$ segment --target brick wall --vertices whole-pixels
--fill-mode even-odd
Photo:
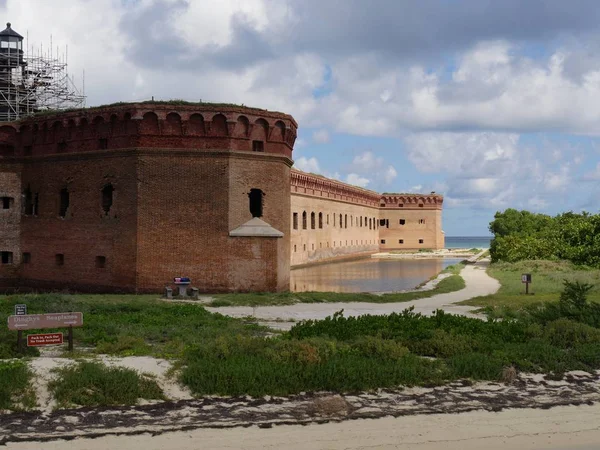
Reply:
[[[410,250],[421,249],[443,249],[445,245],[442,229],[441,217],[443,198],[438,195],[425,195],[413,194],[411,195],[387,195],[382,196],[380,211],[380,217],[386,224],[380,224],[380,249],[384,251],[402,249]]]
[[[289,287],[289,243],[288,239],[232,238],[228,232],[250,218],[247,193],[253,187],[265,191],[265,220],[286,233],[289,228],[289,170],[297,125],[290,115],[258,109],[221,105],[186,105],[142,103],[118,105],[35,117],[0,127],[0,188],[16,198],[14,211],[0,219],[4,245],[15,250],[10,276],[21,278],[6,284],[45,288],[142,292],[160,290],[176,276],[189,276],[202,291],[262,290],[281,290]],[[22,215],[19,201],[26,191],[35,198],[37,210]],[[110,184],[113,202],[107,214],[104,206],[103,189]],[[61,192],[67,189],[70,206],[61,210]],[[22,251],[31,255],[26,264],[19,259]],[[8,280],[8,266],[0,269],[4,280]]]
[[[21,204],[20,179],[20,174],[16,171],[17,167],[3,166],[0,162],[0,251],[2,254],[2,260],[0,260],[0,287],[6,287],[14,284],[15,280],[18,276],[18,268],[21,262],[20,229]]]
[[[38,200],[37,211],[33,214],[23,215],[21,219],[21,251],[31,253],[30,263],[20,265],[22,284],[32,287],[52,287],[101,290],[135,290],[136,282],[137,193],[136,166],[136,156],[134,151],[127,155],[110,155],[88,154],[84,156],[70,155],[51,157],[25,163],[22,172],[22,190],[28,189]],[[102,189],[109,184],[114,188],[112,205],[107,214],[103,209]],[[62,189],[67,189],[69,196],[69,205],[63,217],[60,216],[60,198]],[[57,261],[57,255],[63,255],[64,262]],[[104,264],[96,258],[104,257]]]

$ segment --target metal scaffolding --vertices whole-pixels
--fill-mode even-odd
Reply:
[[[48,50],[42,48],[23,51],[23,37],[16,33],[7,23],[7,29],[0,33],[0,122],[17,120],[40,111],[58,110],[85,107],[85,97],[83,89],[78,89],[67,70],[67,48],[61,53],[57,48],[54,54],[52,42]]]

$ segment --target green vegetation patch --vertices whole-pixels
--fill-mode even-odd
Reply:
[[[158,400],[167,400],[155,380],[146,375],[140,374],[134,370],[120,367],[110,367],[97,362],[81,362],[75,365],[55,370],[56,379],[50,382],[48,387],[60,407],[83,406],[135,405],[139,399]]]
[[[515,317],[529,307],[535,307],[548,302],[553,303],[558,301],[560,294],[564,288],[564,281],[586,283],[593,286],[587,295],[588,301],[600,303],[600,269],[591,268],[586,266],[580,266],[568,261],[525,260],[513,263],[501,262],[491,264],[486,272],[501,283],[501,289],[495,294],[475,298],[461,302],[461,304],[486,308],[486,312],[492,317]],[[527,273],[532,274],[532,282],[529,287],[530,295],[525,295],[525,285],[521,281],[521,275]]]
[[[269,293],[243,293],[214,295],[215,299],[206,306],[212,307],[235,306],[268,306],[289,305],[297,303],[318,303],[355,302],[388,303],[405,302],[430,297],[437,294],[453,292],[463,289],[465,285],[464,279],[459,275],[465,264],[460,263],[446,267],[442,273],[450,273],[450,276],[440,281],[434,289],[426,291],[417,291],[377,295],[369,293],[347,293],[325,292],[291,292]]]
[[[29,409],[35,406],[35,395],[31,384],[32,374],[25,363],[21,361],[0,361],[0,410],[20,410]]]
[[[490,246],[491,258],[493,262],[499,261],[512,262],[535,259],[554,260],[567,260],[579,265],[585,265],[600,268],[600,214],[590,214],[586,212],[579,214],[571,212],[560,214],[554,217],[542,214],[536,214],[526,211],[518,211],[514,209],[508,209],[503,212],[497,212],[489,227],[494,236]]]
[[[250,336],[267,334],[268,329],[254,324],[247,324],[242,321],[217,314],[208,313],[202,306],[193,304],[171,303],[159,300],[154,296],[114,295],[79,295],[42,294],[38,295],[15,295],[4,297],[0,305],[0,323],[6,323],[7,316],[12,314],[15,304],[22,303],[27,304],[29,314],[56,312],[81,311],[84,315],[84,327],[74,329],[75,346],[80,349],[89,348],[98,353],[106,353],[123,356],[153,355],[163,357],[181,357],[186,346],[224,335],[237,335]],[[9,358],[16,355],[16,332],[0,327],[0,358]],[[37,354],[37,349],[27,350],[32,354]]]
[[[508,369],[561,376],[567,370],[593,371],[600,368],[600,329],[570,318],[557,318],[547,321],[531,316],[517,320],[485,321],[437,312],[431,317],[426,317],[407,309],[403,313],[379,316],[343,317],[343,311],[319,321],[308,320],[295,325],[288,333],[272,338],[225,337],[188,350],[184,356],[181,380],[197,395],[217,394],[224,395],[288,395],[306,391],[328,390],[338,392],[352,392],[403,385],[437,385],[453,380],[467,378],[475,380],[502,380]]]

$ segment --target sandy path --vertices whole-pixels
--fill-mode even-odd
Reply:
[[[12,450],[30,450],[42,448],[46,450],[83,449],[89,450],[112,449],[145,450],[173,449],[182,450],[211,449],[278,449],[295,450],[332,449],[459,450],[504,450],[509,449],[532,450],[545,449],[578,450],[600,449],[600,404],[589,406],[577,406],[559,407],[548,410],[506,410],[499,412],[476,411],[462,414],[441,414],[392,418],[388,417],[375,420],[365,419],[324,424],[279,426],[268,429],[253,427],[221,430],[203,429],[167,433],[156,436],[145,434],[134,436],[110,436],[94,439],[79,438],[71,441],[8,443],[6,448]]]
[[[456,305],[456,303],[479,296],[491,295],[499,290],[500,284],[497,280],[487,275],[486,270],[489,261],[480,261],[475,264],[466,266],[461,273],[467,286],[463,289],[452,293],[440,294],[427,298],[406,302],[381,304],[362,302],[340,303],[301,303],[285,306],[233,307],[206,308],[207,310],[234,317],[244,317],[253,316],[261,321],[268,322],[278,320],[292,320],[297,321],[311,319],[322,319],[329,316],[342,309],[344,310],[344,316],[358,316],[368,314],[383,315],[402,311],[411,306],[415,308],[415,312],[429,315],[438,308],[452,313],[470,316],[474,307]],[[294,323],[288,322],[273,323],[279,328],[290,328]]]

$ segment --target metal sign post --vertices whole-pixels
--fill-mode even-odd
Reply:
[[[522,274],[521,279],[522,283],[524,283],[526,288],[525,294],[528,295],[529,293],[529,284],[531,283],[532,279],[531,274]]]
[[[24,304],[16,304],[15,306],[14,313],[16,316],[25,315],[27,314],[27,306]],[[23,346],[23,334],[22,330],[19,330],[17,334],[17,351],[22,354]]]

